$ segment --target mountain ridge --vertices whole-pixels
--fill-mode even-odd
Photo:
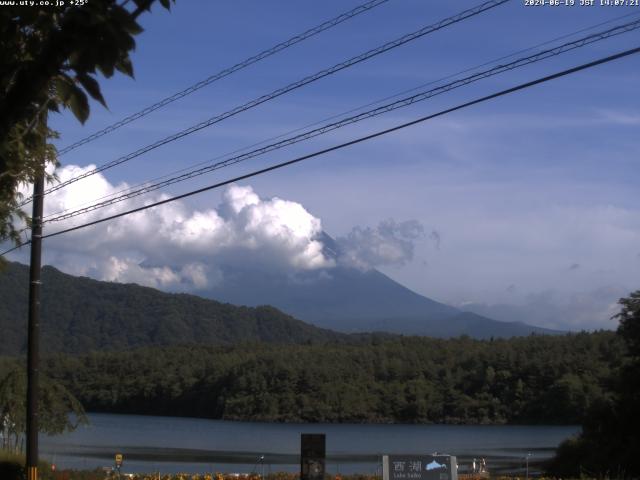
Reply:
[[[345,342],[349,336],[309,325],[267,305],[255,308],[234,306],[184,293],[168,293],[134,284],[122,284],[69,275],[47,265],[42,270],[41,326],[42,350],[46,352],[78,353],[99,350],[121,350],[152,345],[166,346],[193,343],[208,345],[223,345],[255,341],[272,343]],[[28,286],[28,266],[10,262],[0,274],[0,329],[3,333],[4,341],[0,343],[0,354],[20,354],[26,350],[26,329]]]
[[[449,338],[464,335],[480,338],[521,336],[533,333],[557,333],[521,324],[495,321],[469,312],[464,312],[421,296],[374,270],[366,272],[338,267],[329,272],[314,272],[308,275],[327,276],[324,291],[311,277],[293,279],[299,288],[293,302],[285,308],[278,304],[287,295],[295,294],[297,290],[281,278],[266,278],[247,272],[238,275],[242,288],[232,282],[224,282],[235,292],[257,291],[263,296],[256,305],[244,305],[240,298],[235,300],[240,306],[233,305],[224,295],[219,295],[226,303],[192,294],[164,292],[143,286],[100,281],[84,277],[74,277],[47,265],[43,269],[42,306],[42,350],[52,352],[78,353],[99,350],[122,350],[152,345],[166,346],[184,344],[225,345],[245,342],[294,343],[322,342],[335,343],[359,341],[359,335],[374,331],[383,334],[406,334]],[[0,272],[0,328],[6,340],[0,346],[0,354],[20,354],[26,350],[26,335],[28,266],[10,262],[6,269]],[[375,312],[387,314],[395,312],[399,302],[415,307],[411,315],[375,316]],[[315,314],[310,318],[294,308],[297,300]],[[431,315],[420,315],[420,307],[432,307]],[[345,307],[345,299],[352,298],[353,305]],[[368,301],[372,304],[368,309],[361,309]],[[246,278],[251,278],[254,283],[247,286]],[[337,311],[342,313],[341,317],[334,316]]]

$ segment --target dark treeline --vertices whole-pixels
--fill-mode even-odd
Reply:
[[[61,355],[47,358],[43,367],[44,373],[59,380],[79,398],[88,411],[203,417],[208,418],[277,421],[354,422],[510,423],[580,423],[591,404],[607,400],[613,371],[618,369],[624,348],[619,338],[611,331],[560,336],[534,336],[504,340],[482,341],[463,338],[447,340],[413,337],[373,337],[358,344],[273,345],[255,344],[221,347],[189,346],[139,349],[134,351],[95,353],[78,356]],[[5,358],[0,364],[1,369],[18,360]]]

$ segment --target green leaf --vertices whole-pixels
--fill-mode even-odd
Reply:
[[[65,74],[62,74],[57,77],[54,83],[58,96],[65,107],[69,108],[76,117],[81,123],[84,123],[88,117],[90,110],[88,100],[85,94],[75,83],[70,77]]]
[[[112,76],[114,72],[113,64],[107,61],[103,61],[98,64],[98,68],[103,75],[108,78]]]
[[[87,74],[79,72],[76,76],[77,80],[88,93],[91,97],[99,102],[107,109],[107,106],[103,96],[102,96],[99,84],[94,78]]]
[[[79,121],[84,124],[89,116],[90,109],[87,97],[83,91],[77,87],[75,87],[74,91],[69,100],[68,106]]]
[[[62,103],[66,105],[66,101],[67,102],[71,94],[71,90],[74,85],[73,81],[68,75],[64,74],[59,74],[54,80],[54,87],[58,97]]]
[[[131,77],[134,77],[133,65],[129,56],[126,56],[116,63],[116,66],[117,70]]]

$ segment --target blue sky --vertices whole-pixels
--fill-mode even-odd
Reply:
[[[357,226],[375,231],[384,220],[420,222],[425,235],[409,239],[412,251],[400,259],[373,265],[412,289],[437,300],[499,316],[496,305],[508,305],[511,318],[558,328],[613,328],[608,316],[615,311],[615,300],[640,285],[640,210],[638,203],[640,128],[639,55],[545,84],[289,168],[240,183],[266,200],[276,197],[301,204],[333,237],[345,237]],[[515,0],[291,93],[104,173],[108,184],[137,183],[200,162],[538,44],[625,15],[633,15],[592,30],[599,31],[640,17],[639,7],[567,6],[527,6]],[[144,29],[133,58],[136,80],[118,76],[101,82],[109,111],[94,103],[90,120],[82,127],[67,113],[52,119],[64,146],[197,81],[359,4],[353,1],[293,2],[179,0],[170,13],[158,8],[141,18]],[[205,88],[131,125],[62,157],[62,165],[98,165],[381,44],[478,4],[472,1],[392,1]],[[640,33],[636,31],[521,69],[488,79],[418,104],[172,188],[167,193],[179,193],[422,116],[531,79],[640,45]],[[52,242],[45,259],[68,271],[119,280],[131,279],[82,268],[89,252],[74,252],[74,240]],[[195,196],[184,203],[185,211],[200,211],[226,204],[221,191]],[[152,255],[118,241],[108,250],[111,257],[136,259],[141,265]],[[77,203],[93,199],[90,187],[78,191]],[[167,263],[174,271],[178,260]]]

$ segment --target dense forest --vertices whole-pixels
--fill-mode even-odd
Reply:
[[[505,340],[481,341],[464,337],[446,340],[417,337],[396,337],[372,336],[353,344],[270,345],[266,344],[209,347],[191,346],[137,349],[133,351],[94,353],[79,356],[59,355],[44,360],[43,373],[58,380],[79,398],[88,411],[190,416],[223,419],[330,422],[534,423],[579,423],[591,405],[607,399],[612,370],[618,369],[622,355],[622,342],[612,331],[558,336],[531,336]],[[1,371],[19,360],[5,357],[0,362]]]

